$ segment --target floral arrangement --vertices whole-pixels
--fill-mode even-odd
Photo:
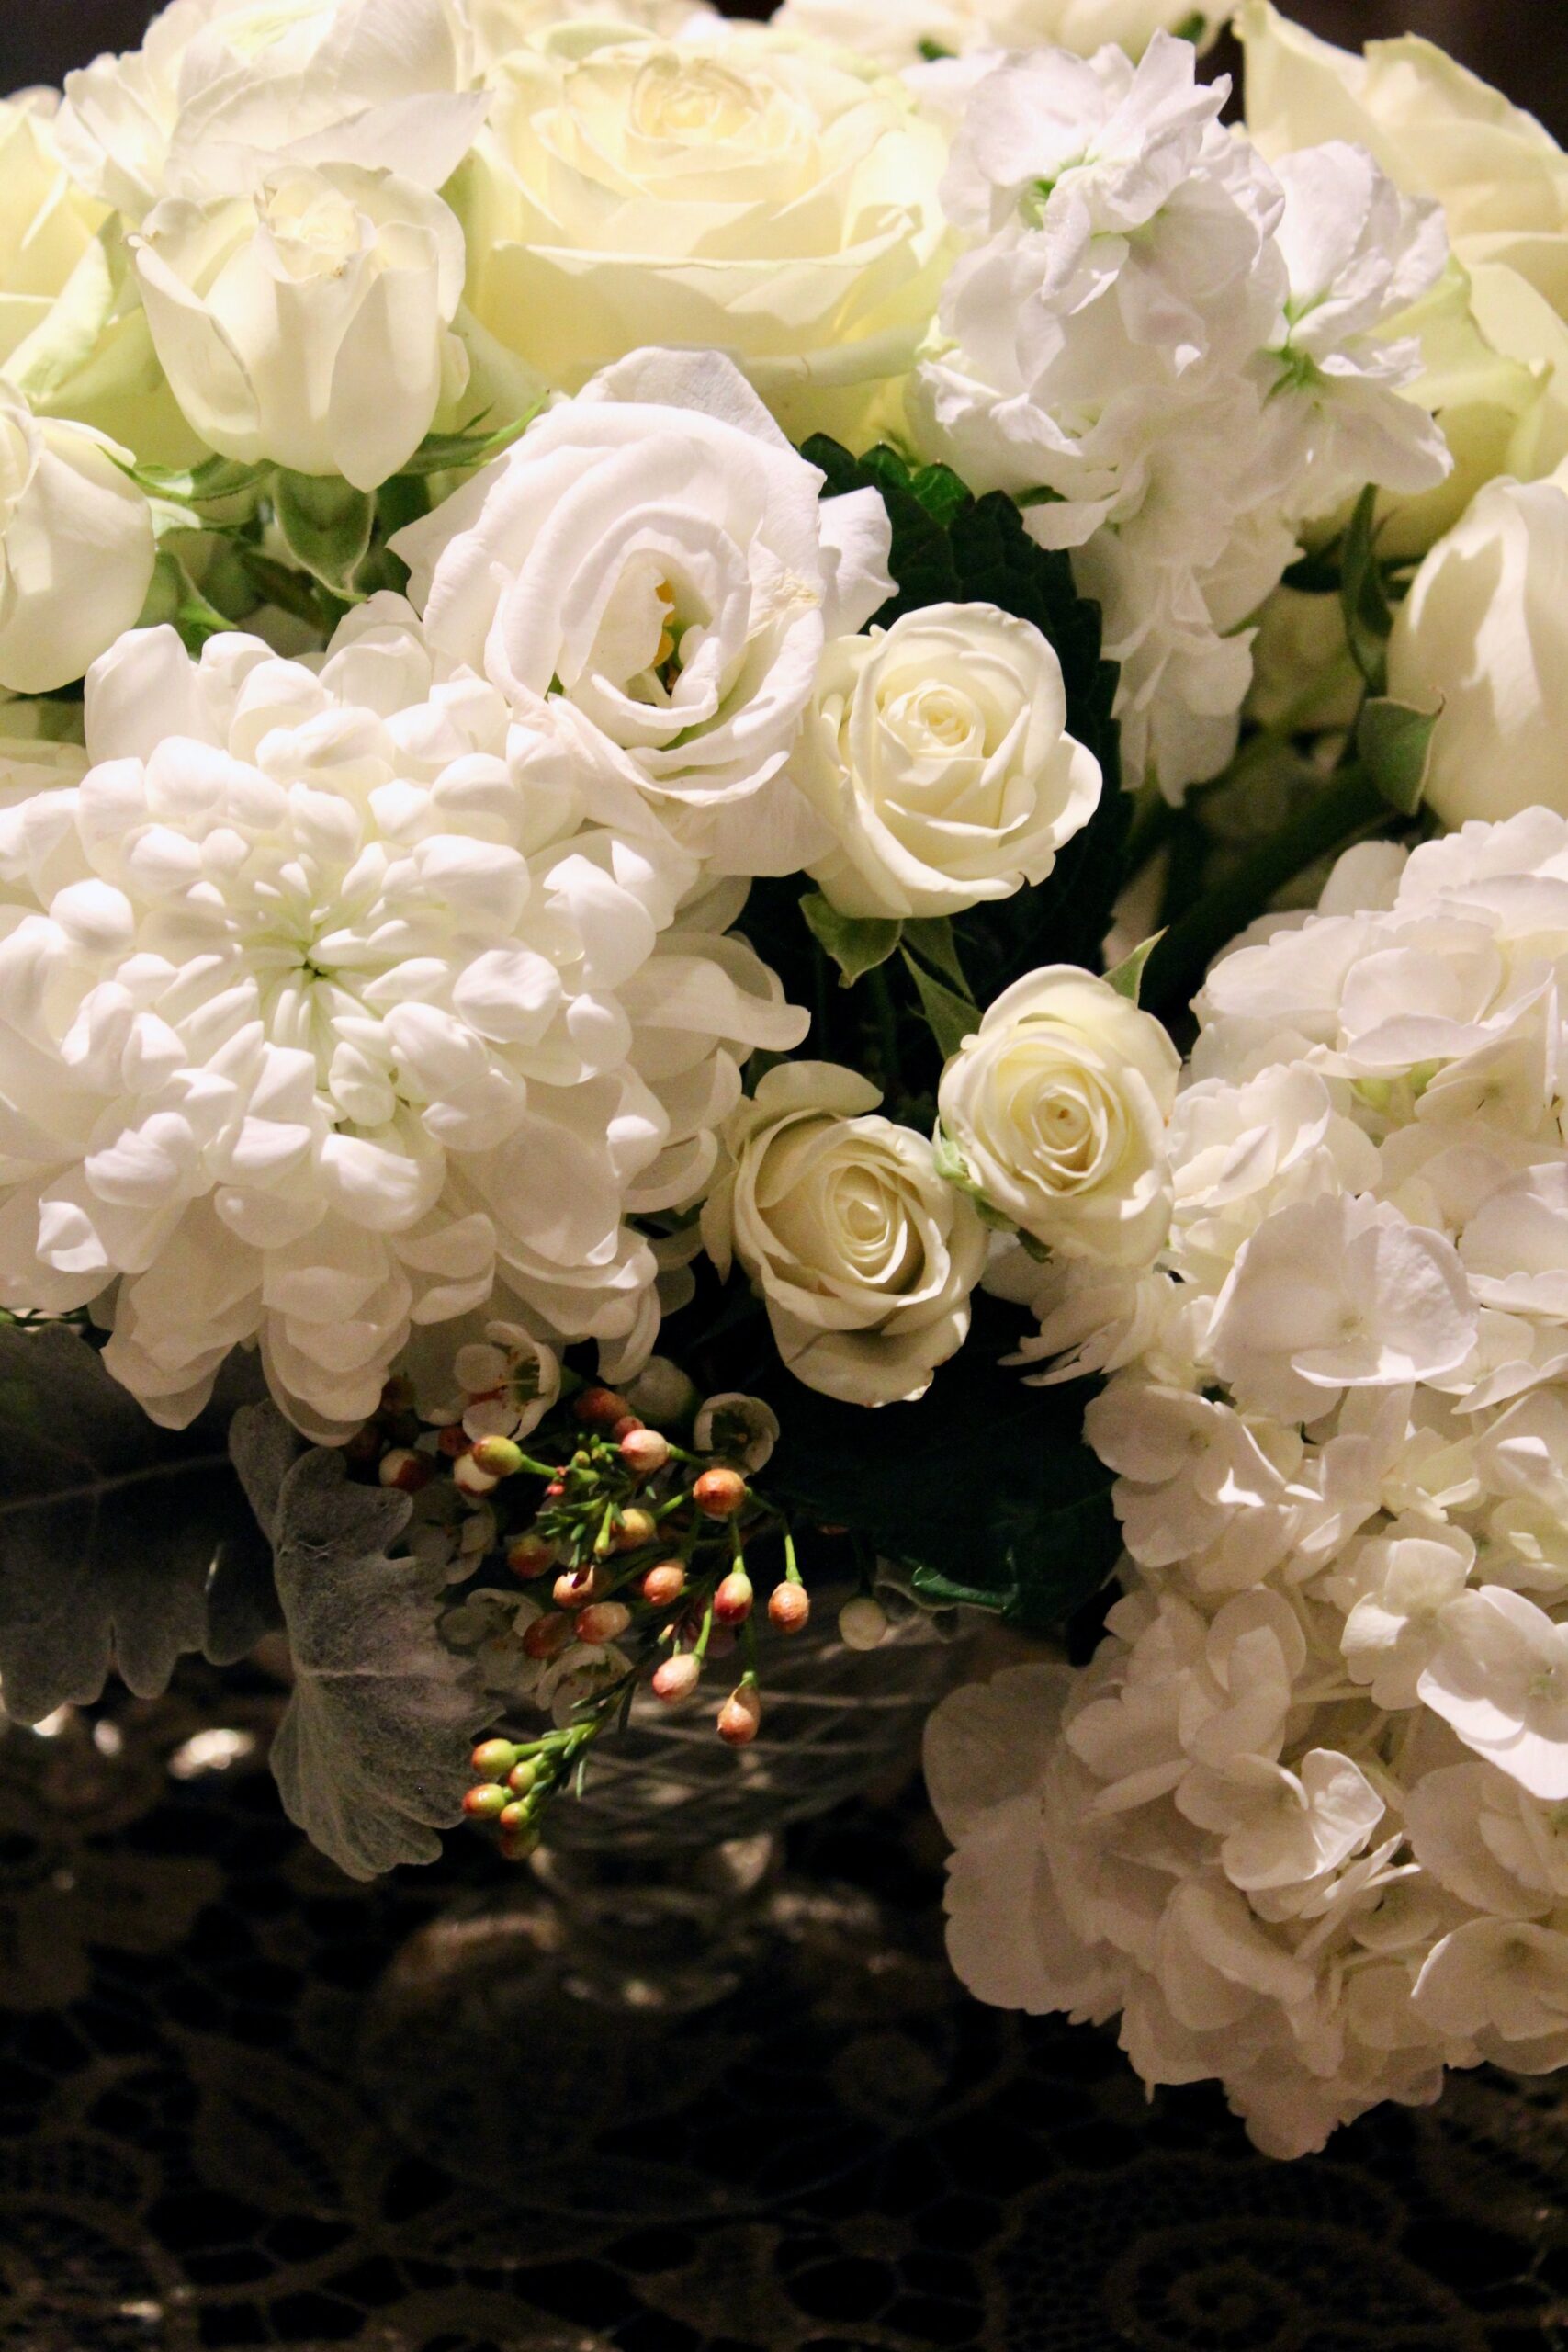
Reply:
[[[289,1813],[351,1874],[430,1859],[466,1813],[520,1859],[632,1711],[705,1704],[737,1752],[764,1740],[771,1646],[804,1633],[874,1649],[908,1610],[967,1611],[1055,1645],[947,1699],[929,1724],[928,1779],[950,1836],[953,1960],[982,1998],[1107,2020],[1149,2083],[1218,2077],[1261,2146],[1293,2154],[1378,2100],[1435,2098],[1448,2066],[1568,2063],[1568,1177],[1559,978],[1568,967],[1562,585],[1568,562],[1568,161],[1537,123],[1417,40],[1345,55],[1243,0],[1244,116],[1200,60],[1222,25],[1173,0],[787,0],[764,28],[667,0],[174,0],[141,46],[0,108],[0,1675],[17,1721],[284,1634],[294,1684],[274,1763]]]

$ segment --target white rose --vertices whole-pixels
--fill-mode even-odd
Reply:
[[[900,70],[942,53],[958,56],[979,51],[1060,47],[1088,57],[1110,42],[1138,58],[1157,31],[1181,32],[1205,48],[1217,38],[1231,12],[1233,0],[1213,0],[1206,11],[1188,6],[1188,0],[785,0],[771,20],[774,28],[852,50],[889,70]]]
[[[809,870],[843,914],[893,919],[947,915],[1044,880],[1061,846],[1084,826],[1099,803],[1102,780],[1097,760],[1067,733],[1065,687],[1056,651],[1034,626],[987,605],[941,604],[903,616],[887,631],[837,640],[826,651],[809,718],[790,773],[837,837],[834,851]]]
[[[125,454],[83,425],[34,418],[22,400],[0,380],[0,685],[18,694],[44,694],[81,678],[96,657],[140,617],[152,578],[155,548],[148,502],[116,461]]]
[[[55,140],[47,98],[41,96],[0,102],[0,364],[4,364],[46,315],[96,235],[102,213],[71,184]]]
[[[1428,553],[1397,616],[1389,650],[1389,692],[1400,702],[1440,713],[1432,741],[1427,798],[1446,824],[1511,816],[1536,803],[1568,812],[1568,493],[1552,481],[1524,485],[1503,480],[1483,489],[1460,524]]]
[[[1504,262],[1517,269],[1562,313],[1568,313],[1568,157],[1539,122],[1428,41],[1414,36],[1369,43],[1363,56],[1337,49],[1282,17],[1265,0],[1244,0],[1237,27],[1247,49],[1246,107],[1248,134],[1269,159],[1332,139],[1364,146],[1405,193],[1434,198],[1443,205],[1451,243],[1462,263]]]
[[[998,998],[943,1074],[938,1096],[942,1127],[969,1182],[987,1204],[1040,1242],[1065,1254],[1124,1265],[1152,1262],[1168,1231],[1172,1197],[1166,1131],[1176,1096],[1180,1060],[1162,1025],[1104,981],[1065,965],[1031,973]]]
[[[453,660],[484,671],[521,707],[547,695],[570,704],[690,843],[730,873],[795,872],[826,842],[820,827],[792,790],[778,804],[758,797],[783,767],[807,705],[827,637],[860,629],[889,594],[887,513],[874,491],[822,502],[820,474],[795,454],[734,367],[716,354],[637,354],[536,423],[514,447],[444,505],[395,538],[432,642]],[[770,810],[784,830],[768,835]]]
[[[878,1091],[854,1072],[830,1065],[798,1062],[775,1067],[732,1117],[725,1136],[730,1163],[703,1212],[704,1241],[722,1274],[737,1259],[761,1292],[783,1361],[804,1384],[845,1402],[872,1406],[915,1399],[926,1391],[936,1367],[957,1352],[969,1330],[971,1294],[985,1266],[987,1229],[968,1203],[939,1176],[931,1146],[917,1134],[874,1114]]]
[[[449,176],[478,128],[483,102],[467,91],[473,75],[472,40],[457,0],[176,0],[153,20],[140,51],[104,56],[68,76],[58,130],[61,146],[81,187],[134,224],[169,193],[199,196],[234,192],[246,150],[278,163],[296,143],[331,134],[334,160],[393,167],[434,187]]]
[[[445,394],[461,390],[467,358],[449,329],[461,298],[464,264],[462,231],[441,199],[412,181],[347,164],[279,166],[251,197],[166,200],[150,214],[134,245],[138,278],[158,355],[185,415],[211,448],[241,461],[270,460],[303,475],[340,475],[361,490],[375,490],[414,453]]]
[[[496,67],[491,115],[468,176],[470,305],[483,327],[560,387],[573,391],[604,364],[642,345],[665,344],[725,350],[737,359],[796,440],[819,424],[845,435],[889,380],[906,373],[936,304],[947,246],[938,192],[946,142],[900,85],[848,56],[744,26],[666,42],[631,29],[582,24],[544,34]]]
[[[624,25],[667,39],[721,21],[718,12],[696,0],[467,0],[480,67],[487,68],[536,35],[562,24],[587,21],[601,27],[608,24]]]

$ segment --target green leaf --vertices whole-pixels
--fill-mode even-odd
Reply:
[[[926,62],[939,62],[953,58],[955,52],[934,40],[923,37],[918,44],[919,57]]]
[[[324,627],[321,594],[311,579],[280,563],[248,544],[239,544],[235,550],[240,567],[264,601],[317,628]]]
[[[439,472],[474,469],[491,462],[520,438],[546,405],[542,400],[511,423],[486,435],[470,427],[455,435],[428,436],[416,452],[399,469],[400,477],[421,477]]]
[[[273,1745],[273,1767],[288,1816],[352,1878],[366,1880],[400,1864],[434,1860],[442,1849],[436,1831],[460,1820],[472,1738],[494,1713],[470,1670],[441,1644],[437,1630],[445,1589],[434,1573],[412,1559],[389,1556],[412,1510],[409,1498],[350,1481],[342,1453],[319,1447],[296,1455],[297,1442],[272,1406],[262,1406],[235,1417],[233,1455],[254,1509],[273,1544],[276,1577],[297,1677],[294,1694]]]
[[[915,983],[922,1013],[944,1063],[952,1058],[979,1025],[980,1014],[973,1000],[960,996],[926,972],[905,950],[902,960]]]
[[[280,471],[275,481],[274,498],[276,519],[291,553],[306,571],[335,594],[350,594],[355,575],[369,549],[375,524],[376,503],[374,497],[336,478],[306,476]]]
[[[1404,816],[1414,816],[1421,806],[1429,765],[1432,738],[1442,711],[1426,712],[1388,698],[1372,697],[1364,704],[1357,729],[1357,754],[1388,804]]]
[[[1175,28],[1174,37],[1190,41],[1195,45],[1202,41],[1208,29],[1208,19],[1201,11],[1193,11]]]
[[[897,949],[902,927],[898,922],[844,916],[821,893],[810,893],[800,899],[800,909],[809,929],[826,954],[837,964],[842,976],[841,986],[848,988],[868,972],[886,962]]]
[[[771,1494],[821,1524],[843,1526],[912,1571],[933,1603],[962,1600],[998,1611],[1026,1631],[1055,1631],[1109,1578],[1120,1555],[1120,1536],[1111,1502],[1111,1475],[1083,1443],[1081,1427],[1089,1384],[1032,1390],[998,1360],[1017,1345],[1016,1314],[983,1297],[976,1302],[974,1331],[960,1359],[939,1372],[925,1399],[870,1412],[820,1396],[781,1374],[768,1390],[783,1431],[766,1478]]]
[[[0,1668],[7,1712],[17,1722],[37,1722],[64,1703],[86,1703],[97,1698],[113,1666],[138,1697],[159,1695],[181,1655],[211,1644],[231,1663],[236,1633],[254,1628],[243,1646],[252,1646],[268,1618],[253,1525],[225,1450],[225,1427],[237,1397],[232,1386],[185,1433],[155,1429],[135,1399],[110,1377],[97,1351],[72,1327],[0,1327]],[[221,1582],[220,1628],[214,1638],[210,1592]]]
[[[220,503],[249,493],[270,481],[274,469],[270,466],[243,464],[214,456],[195,468],[179,469],[145,464],[125,469],[150,495],[184,504],[197,505]]]
[[[1341,598],[1349,649],[1359,669],[1374,696],[1382,695],[1386,678],[1386,649],[1394,621],[1376,553],[1376,489],[1370,484],[1361,493],[1345,536],[1341,555]]]
[[[1105,976],[1109,985],[1134,1005],[1140,1003],[1142,984],[1145,967],[1166,934],[1163,930],[1151,935]]]
[[[994,1230],[1013,1233],[1016,1229],[1011,1220],[992,1206],[975,1182],[956,1144],[939,1123],[933,1139],[933,1159],[937,1172],[945,1181],[968,1197],[982,1220]]]
[[[953,982],[960,992],[967,997],[970,993],[966,976],[954,936],[952,920],[945,918],[923,918],[908,921],[903,926],[903,943],[926,964]]]

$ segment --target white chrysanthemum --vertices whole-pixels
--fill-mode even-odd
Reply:
[[[969,247],[949,277],[941,309],[942,343],[920,368],[915,405],[924,440],[974,484],[1020,495],[1042,545],[1073,548],[1080,589],[1103,605],[1108,652],[1121,664],[1118,709],[1131,782],[1153,771],[1171,797],[1228,759],[1252,668],[1247,627],[1294,556],[1297,528],[1370,479],[1416,490],[1439,481],[1449,460],[1432,420],[1402,397],[1421,366],[1414,345],[1387,337],[1391,323],[1439,277],[1446,255],[1440,212],[1404,199],[1363,152],[1337,144],[1305,152],[1275,172],[1217,120],[1228,84],[1197,85],[1191,45],[1157,33],[1138,65],[1114,47],[1084,60],[1053,50],[947,73],[968,83],[942,200]]]
[[[107,1361],[158,1419],[178,1425],[198,1410],[229,1349],[258,1341],[275,1395],[302,1425],[327,1434],[366,1416],[410,1330],[480,1307],[499,1282],[547,1335],[598,1338],[623,1360],[646,1351],[657,1325],[653,1254],[625,1221],[633,1205],[670,1205],[699,1192],[750,1048],[798,1043],[803,1023],[743,945],[672,930],[695,868],[591,745],[515,721],[495,688],[461,669],[439,674],[406,605],[381,597],[345,622],[318,673],[245,637],[218,638],[194,663],[166,629],[127,637],[91,673],[86,711],[90,770],[79,785],[12,800],[0,816],[0,965],[6,974],[0,1026],[0,1293],[6,1305],[59,1312],[99,1301],[112,1327]]]
[[[994,1731],[976,1731],[967,1693],[933,1734],[942,1804],[958,1839],[950,1899],[954,1961],[987,1998],[1122,2019],[1122,2045],[1150,2082],[1218,2076],[1262,2147],[1298,2154],[1379,2100],[1434,2098],[1445,2067],[1492,2060],[1525,2071],[1568,2064],[1568,1156],[1562,1075],[1568,1050],[1568,820],[1538,809],[1401,853],[1360,850],[1340,863],[1316,911],[1251,934],[1210,972],[1191,1077],[1168,1132],[1175,1210],[1159,1265],[1100,1289],[998,1269],[998,1285],[1041,1313],[1039,1343],[1111,1374],[1085,1417],[1089,1440],[1114,1474],[1131,1589],[1091,1668],[1069,1686],[1007,1680],[1021,1758],[1017,1786],[999,1786]]]

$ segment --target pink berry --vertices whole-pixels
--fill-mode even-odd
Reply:
[[[717,1521],[733,1520],[744,1508],[750,1495],[745,1481],[734,1469],[718,1467],[704,1472],[695,1482],[693,1492],[697,1508],[704,1515]]]
[[[776,1630],[785,1634],[794,1634],[805,1628],[810,1615],[810,1597],[804,1585],[790,1581],[779,1584],[769,1598],[768,1613],[770,1622]]]
[[[760,1695],[754,1684],[743,1683],[731,1695],[720,1712],[717,1726],[721,1738],[731,1747],[748,1747],[756,1739],[761,1726],[761,1706]]]
[[[651,1687],[657,1698],[668,1704],[674,1705],[689,1699],[696,1688],[701,1677],[701,1667],[694,1654],[683,1653],[667,1659],[657,1670],[652,1678]]]
[[[735,1569],[721,1581],[714,1595],[714,1615],[720,1624],[732,1626],[743,1623],[751,1613],[755,1591],[745,1569]]]
[[[671,1448],[668,1441],[659,1432],[637,1425],[622,1436],[619,1442],[620,1453],[628,1469],[639,1478],[653,1476],[667,1465],[671,1458]]]

